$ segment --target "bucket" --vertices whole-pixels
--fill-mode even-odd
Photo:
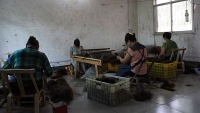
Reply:
[[[68,113],[67,106],[67,104],[63,101],[56,103],[55,103],[48,101],[44,101],[47,103],[51,105],[53,109],[53,113]]]

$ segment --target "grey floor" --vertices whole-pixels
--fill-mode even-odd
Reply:
[[[180,74],[175,78],[170,80],[175,83],[175,87],[176,91],[172,92],[161,89],[149,89],[152,94],[153,92],[153,98],[150,100],[144,102],[140,102],[136,101],[133,99],[131,99],[115,107],[111,107],[107,105],[97,101],[90,99],[87,98],[87,92],[83,92],[83,86],[85,85],[85,81],[79,80],[78,78],[75,82],[70,76],[67,75],[66,78],[68,82],[73,89],[74,93],[74,99],[68,106],[68,113],[200,113],[200,75],[188,74]],[[52,108],[50,105],[46,104],[46,105],[40,108],[40,113],[53,113]],[[0,112],[2,113],[6,113],[6,109],[1,107]],[[19,112],[22,113],[29,113],[29,111],[25,112]],[[186,86],[187,84],[191,84],[191,86]]]

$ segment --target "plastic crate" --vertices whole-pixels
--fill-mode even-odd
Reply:
[[[104,72],[108,70],[108,63],[102,63],[102,66],[101,67],[103,71]]]
[[[117,72],[120,64],[110,65],[112,64],[108,63],[108,70],[110,71]]]
[[[125,102],[125,101],[130,99],[130,78],[120,77],[107,74],[103,74],[105,75],[99,75],[101,78],[102,76],[109,77],[113,77],[118,79],[119,81],[117,83],[113,84],[108,83],[96,80],[96,77],[94,76],[87,77],[86,80],[87,88],[88,98],[96,100],[111,106],[115,106],[121,104],[119,103]]]
[[[177,63],[179,63],[175,61],[171,63],[154,63],[151,69],[150,68],[150,72],[149,72],[151,77],[156,78],[156,77],[163,78],[167,79],[176,77],[177,67]],[[147,63],[148,68],[151,64],[151,62],[147,62]]]

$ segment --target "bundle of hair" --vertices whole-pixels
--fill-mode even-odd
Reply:
[[[68,71],[64,68],[62,68],[58,69],[55,73],[54,71],[54,75],[50,78],[53,79],[57,79],[63,77],[65,74],[66,76]]]
[[[56,80],[51,80],[47,83],[47,87],[48,89],[51,93],[51,101],[55,103],[62,101],[66,102],[68,105],[73,99],[73,93],[72,89],[64,78],[60,78]]]
[[[111,56],[109,57],[104,55],[104,56],[101,57],[100,59],[101,59],[103,63],[112,63],[110,64],[114,66],[116,64],[120,64],[121,63],[117,58],[116,56]]]
[[[155,54],[159,54],[161,51],[161,47],[160,46],[156,46],[152,48],[151,49],[149,52]]]
[[[162,82],[163,83],[160,88],[170,91],[175,91],[174,87],[175,85],[167,80],[163,78],[157,77],[155,80],[155,81],[160,82]]]
[[[137,101],[145,101],[151,99],[153,95],[151,92],[147,91],[146,91],[143,89],[139,91],[133,95],[134,99]]]
[[[103,77],[101,78],[97,78],[96,80],[108,83],[113,84],[118,82],[119,80],[119,79],[112,77]]]

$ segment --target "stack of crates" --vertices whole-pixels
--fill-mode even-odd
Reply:
[[[154,63],[152,67],[153,68],[151,68],[149,73],[152,78],[157,78],[157,77],[161,78],[168,79],[176,77],[177,67],[177,63],[179,62],[175,61],[171,63]],[[147,62],[147,66],[149,67],[150,66],[152,62]]]
[[[112,77],[117,79],[119,81],[113,84],[108,83],[96,80],[96,78],[95,76],[91,76],[86,78],[87,90],[88,94],[88,98],[96,100],[111,106],[116,106],[125,101],[130,99],[130,78],[120,77],[107,74],[103,74],[105,75],[99,75],[100,79],[102,76],[107,77]]]

